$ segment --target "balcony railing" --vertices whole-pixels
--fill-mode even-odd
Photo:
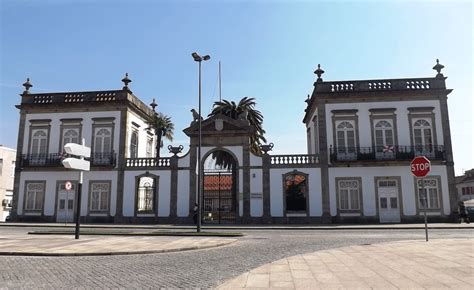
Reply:
[[[319,163],[319,156],[317,155],[301,154],[297,155],[271,155],[270,158],[270,163],[273,165],[289,165],[308,164],[315,164]]]
[[[141,168],[146,167],[150,168],[163,167],[169,167],[170,165],[170,158],[168,157],[163,157],[161,158],[126,158],[126,168]]]
[[[91,153],[90,161],[90,165],[93,166],[108,166],[115,167],[116,165],[116,153],[112,152],[108,152],[104,153]]]
[[[62,167],[62,160],[68,157],[68,154],[58,153],[51,153],[47,154],[22,154],[21,165],[23,167]],[[104,167],[106,166],[115,167],[116,163],[116,153],[112,152],[105,153],[91,153],[91,157],[89,159],[91,166],[98,167]]]
[[[38,166],[45,167],[49,167],[62,166],[61,160],[63,155],[59,153],[53,153],[49,154],[45,153],[42,153],[38,154],[24,154],[22,155],[21,164],[22,167],[34,167]]]
[[[438,146],[431,145],[409,146],[399,146],[396,145],[392,146],[361,147],[330,147],[330,158],[331,162],[346,161],[376,161],[395,160],[397,161],[410,160],[417,156],[425,156],[431,160],[445,160],[445,151],[443,145],[436,145]]]

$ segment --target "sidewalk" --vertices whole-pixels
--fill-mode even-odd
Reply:
[[[257,289],[262,288],[315,289],[403,289],[411,288],[424,289],[474,289],[474,239],[444,239],[446,240],[416,241],[406,241],[369,245],[353,246],[316,252],[287,258],[264,265],[224,283],[217,289],[233,289],[248,288]]]
[[[357,224],[329,224],[307,225],[296,224],[294,225],[276,225],[272,224],[268,225],[211,225],[205,224],[201,227],[204,229],[245,230],[366,230],[368,229],[373,230],[382,229],[380,230],[393,229],[420,229],[425,227],[424,223],[419,223],[417,224],[367,224],[361,225]],[[81,228],[105,228],[128,229],[192,229],[197,227],[193,225],[152,224],[148,225],[120,224],[81,224]],[[0,222],[0,227],[52,227],[56,228],[67,227],[69,228],[74,225],[70,223],[66,227],[64,223],[30,223]],[[428,229],[474,229],[474,223],[469,224],[449,223],[428,223]]]
[[[8,235],[0,234],[0,255],[44,256],[83,256],[106,255],[144,254],[183,251],[208,248],[220,246],[229,245],[238,239],[211,237],[175,237],[135,236],[131,237],[117,236],[89,236],[85,235],[76,240],[73,235],[17,235]]]

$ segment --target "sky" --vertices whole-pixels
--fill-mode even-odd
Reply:
[[[313,93],[314,72],[319,62],[326,73],[322,76],[325,81],[335,80],[434,77],[436,73],[432,68],[437,57],[444,66],[447,87],[455,90],[449,95],[448,102],[456,175],[474,167],[473,88],[473,6],[471,1],[235,1],[68,0],[0,0],[0,144],[15,148],[18,134],[19,112],[14,106],[20,103],[21,84],[29,77],[33,86],[31,93],[75,91],[116,90],[122,87],[121,79],[128,71],[133,93],[148,105],[154,97],[158,104],[157,110],[172,117],[175,127],[174,145],[189,145],[189,139],[182,131],[193,120],[189,109],[198,107],[198,67],[191,57],[193,51],[212,56],[202,67],[202,111],[205,116],[211,111],[213,102],[219,100],[218,77],[218,61],[222,66],[222,98],[237,101],[246,96],[256,98],[258,108],[263,114],[267,141],[275,143],[273,154],[307,154],[306,130],[303,121],[306,95]]]

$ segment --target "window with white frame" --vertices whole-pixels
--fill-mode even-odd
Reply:
[[[109,127],[96,127],[94,131],[94,152],[97,153],[110,153],[112,150],[112,129]]]
[[[418,189],[419,209],[440,209],[439,194],[439,188],[438,179],[432,178],[425,178],[422,180],[418,180],[417,185],[418,183]]]
[[[342,121],[337,125],[336,130],[337,153],[355,153],[355,130],[354,125],[352,122],[348,121]]]
[[[44,156],[47,152],[48,132],[46,129],[33,129],[32,132],[30,154],[34,155],[35,156],[43,155]]]
[[[130,158],[137,158],[138,156],[138,139],[139,139],[138,135],[138,130],[134,129],[132,129],[131,137],[130,142]]]
[[[79,128],[68,128],[63,130],[62,139],[62,147],[64,147],[64,145],[70,143],[74,143],[79,144],[80,140],[79,139]]]
[[[26,194],[25,201],[26,199],[25,206],[25,211],[41,211],[43,207],[43,203],[45,188],[45,186],[43,182],[28,182],[26,185],[26,191],[25,196]]]
[[[91,182],[90,189],[90,210],[91,212],[96,211],[108,211],[109,209],[110,182]]]
[[[150,177],[143,176],[138,179],[137,206],[137,213],[153,213],[155,210],[155,191],[156,187],[154,178]]]
[[[430,122],[424,119],[419,119],[414,122],[413,127],[413,133],[415,150],[418,152],[428,152],[432,150],[433,141],[432,132],[432,127],[430,123]]]
[[[11,175],[9,176],[14,177],[16,165],[16,161],[12,161],[11,168]]]
[[[338,180],[339,198],[339,204],[340,210],[360,210],[359,199],[359,181],[354,179],[354,180]]]
[[[394,138],[394,134],[393,127],[390,121],[388,120],[380,120],[375,123],[374,133],[375,139],[375,144],[376,152],[393,152]]]
[[[148,137],[147,139],[146,150],[146,157],[150,158],[153,157],[153,138]]]

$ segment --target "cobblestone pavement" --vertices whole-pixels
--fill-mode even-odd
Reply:
[[[231,245],[212,249],[172,253],[117,256],[75,257],[44,257],[0,256],[0,287],[15,288],[49,288],[100,287],[151,288],[167,287],[182,288],[199,287],[206,288],[215,287],[232,278],[263,265],[286,257],[345,246],[371,244],[391,241],[424,239],[424,230],[382,230],[306,231],[271,231],[248,231],[246,236]],[[445,238],[468,238],[473,236],[473,230],[431,230],[430,239]]]

